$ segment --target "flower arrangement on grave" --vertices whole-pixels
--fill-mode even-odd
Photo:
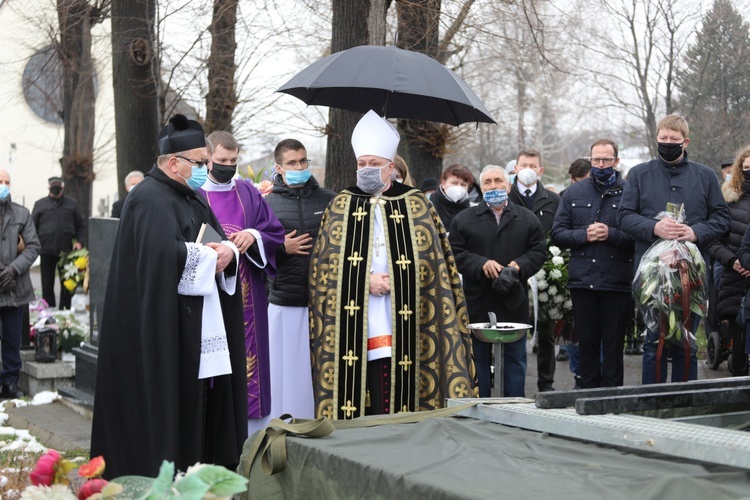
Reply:
[[[83,248],[67,252],[61,252],[57,267],[60,271],[61,279],[63,285],[72,295],[79,286],[83,286],[84,293],[88,292],[88,249]]]
[[[538,316],[540,322],[552,321],[557,323],[563,320],[572,320],[572,303],[569,291],[567,287],[568,279],[568,272],[569,252],[551,244],[549,237],[547,243],[547,258],[541,270],[536,274],[538,294],[537,296],[539,309]]]
[[[273,188],[273,181],[275,173],[275,167],[273,163],[266,168],[256,174],[249,164],[246,168],[246,172],[239,171],[242,176],[252,181],[254,185],[261,193],[264,197],[271,193]]]
[[[701,317],[705,317],[707,309],[706,267],[702,256],[697,246],[690,242],[673,240],[658,240],[648,249],[640,261],[633,284],[633,293],[643,314],[646,325],[649,329],[660,333],[660,337],[678,344],[688,343],[694,346],[695,339],[690,330],[690,314],[694,313]],[[659,214],[657,218],[670,217],[681,224],[685,219],[684,206],[669,203],[666,211]]]
[[[106,466],[103,456],[96,457],[79,467],[74,463],[63,458],[57,451],[50,449],[40,457],[30,476],[31,484],[23,492],[21,498],[53,498],[74,500],[120,498],[160,499],[179,498],[208,499],[229,498],[238,493],[246,491],[248,480],[241,476],[221,466],[198,464],[191,467],[184,473],[175,474],[174,464],[165,460],[162,464],[157,478],[152,478],[137,476],[126,476],[107,481],[101,478]]]
[[[30,328],[30,338],[34,340],[38,329],[45,327],[47,328],[51,327],[57,330],[57,344],[58,352],[72,353],[73,348],[80,347],[82,343],[87,341],[89,337],[89,330],[88,325],[83,324],[77,319],[72,311],[66,310],[61,310],[42,317]]]

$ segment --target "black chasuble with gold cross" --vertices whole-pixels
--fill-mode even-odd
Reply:
[[[369,293],[374,234],[377,228],[375,210],[380,210],[390,278],[391,330],[390,396],[385,405],[393,413],[441,408],[446,397],[473,397],[474,368],[471,356],[467,309],[454,259],[443,227],[435,210],[420,191],[401,184],[395,184],[378,198],[354,188],[345,190],[333,199],[326,210],[311,258],[310,320],[316,415],[339,419],[349,419],[364,415],[367,402],[366,379],[367,372]]]

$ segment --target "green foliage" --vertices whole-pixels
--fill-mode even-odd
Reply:
[[[688,48],[681,68],[677,73],[676,85],[680,92],[679,109],[689,122],[691,143],[689,149],[691,160],[711,165],[731,156],[741,147],[750,142],[750,130],[746,126],[750,113],[750,27],[729,0],[715,0],[711,10],[705,15],[692,43]]]

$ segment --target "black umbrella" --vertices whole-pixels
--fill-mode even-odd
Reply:
[[[371,109],[388,118],[399,118],[432,121],[457,125],[467,122],[496,123],[483,103],[457,74],[427,55],[390,46],[358,46],[326,57],[307,67],[277,90],[297,97],[309,105],[319,105],[365,113]]]

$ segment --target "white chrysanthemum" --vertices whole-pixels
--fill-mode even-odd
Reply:
[[[533,276],[537,278],[537,280],[541,280],[544,279],[546,274],[545,273],[544,269],[542,268]]]
[[[542,291],[548,288],[549,285],[548,284],[546,280],[542,279],[537,281],[537,287],[539,291]]]
[[[571,310],[572,308],[572,301],[569,299],[564,302],[563,307],[566,310]]]
[[[554,269],[550,271],[550,278],[553,279],[561,279],[562,277],[562,273],[561,271],[557,269]]]
[[[21,499],[34,499],[47,500],[51,499],[64,500],[77,500],[76,495],[65,485],[56,484],[51,486],[27,486],[21,494]]]
[[[558,247],[554,246],[550,246],[549,251],[550,249],[550,253],[554,256],[558,256],[561,254],[561,250]]]
[[[538,301],[541,303],[544,303],[548,301],[549,299],[549,297],[547,293],[541,292],[543,293],[539,293],[538,297]]]
[[[550,319],[557,320],[562,319],[562,315],[561,311],[557,308],[553,306],[548,312]]]
[[[557,294],[559,295],[555,295],[553,299],[553,303],[558,304],[560,304],[564,302],[565,300],[564,296],[561,294]]]
[[[564,265],[564,259],[560,256],[554,256],[552,259],[552,263],[557,266],[560,266]]]
[[[556,286],[550,286],[548,290],[549,295],[554,296],[558,294],[558,290]]]

